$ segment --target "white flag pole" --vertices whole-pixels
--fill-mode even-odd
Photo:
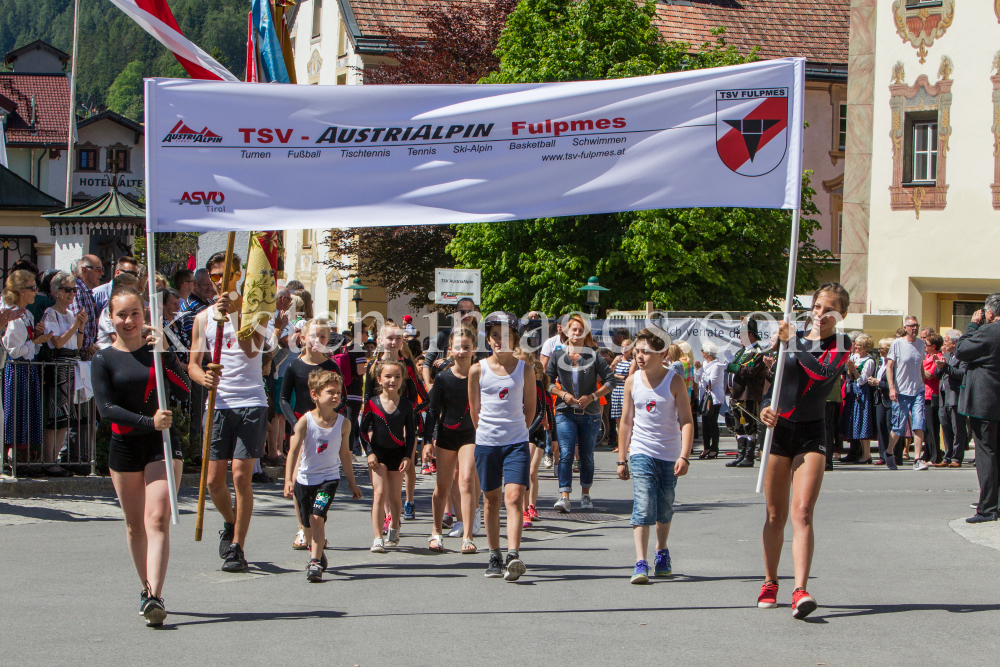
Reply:
[[[786,303],[784,317],[784,321],[789,323],[790,332],[793,336],[795,331],[792,321],[795,291],[800,221],[800,208],[793,209],[791,237],[789,255],[789,269],[786,290]],[[779,401],[784,368],[786,361],[786,344],[782,342],[779,347],[774,380],[772,384],[772,396],[771,409],[780,414]],[[773,427],[768,427],[762,447],[761,462],[756,489],[757,494],[762,492],[774,430]],[[783,406],[787,408],[792,406]]]
[[[146,222],[146,249],[149,285],[151,326],[155,329],[163,329],[162,312],[162,297],[158,296],[156,289],[156,258],[155,235],[152,229],[152,222],[155,218],[155,196],[150,196],[150,191],[156,188],[151,162],[148,158],[145,165],[145,175],[146,193],[145,200]],[[173,452],[169,429],[161,431],[163,443],[172,524],[177,525],[179,521],[177,490],[173,464]],[[147,78],[144,82],[145,94],[145,155],[149,155],[151,136],[156,134],[154,109],[155,83]],[[157,392],[158,408],[162,410],[168,409],[160,342],[166,343],[161,335],[160,340],[154,347],[153,352]]]

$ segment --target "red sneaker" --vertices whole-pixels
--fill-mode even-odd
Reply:
[[[528,511],[524,509],[523,514],[523,521],[522,528],[528,528],[532,527],[532,520]]]
[[[429,475],[431,472],[430,468],[430,464],[428,462],[424,462],[421,470],[421,474],[425,475]]]
[[[777,582],[767,581],[763,584],[758,600],[757,606],[760,608],[774,608],[778,607],[776,599],[778,590],[778,586]]]
[[[431,474],[435,474],[437,471],[436,466],[436,462],[433,460],[431,460],[428,465],[429,466],[429,470]]]
[[[529,505],[527,512],[532,521],[536,521],[540,518],[536,509],[534,505]]]
[[[794,619],[803,619],[815,610],[818,605],[814,598],[803,588],[798,588],[793,593],[793,599],[792,606]]]
[[[391,524],[391,515],[387,514],[383,525],[383,532],[382,530],[383,535],[387,534],[389,528]]]

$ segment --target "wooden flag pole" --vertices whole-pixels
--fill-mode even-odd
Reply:
[[[204,436],[195,533],[195,541],[201,541],[203,529],[209,458],[217,388],[210,388],[205,414]],[[228,314],[218,309],[214,318],[217,327],[212,360],[208,365],[208,369],[217,373],[223,368],[220,364],[222,342],[224,335],[224,326],[228,319]],[[235,232],[229,232],[223,274],[223,278],[220,282],[220,289],[226,289],[234,272],[231,268],[235,241]],[[206,330],[208,322],[206,318]]]

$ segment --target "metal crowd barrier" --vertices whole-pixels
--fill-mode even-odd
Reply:
[[[7,359],[3,369],[3,452],[5,467],[9,466],[13,478],[18,478],[20,469],[23,476],[45,476],[44,469],[53,464],[76,473],[89,469],[90,476],[96,474],[96,447],[98,420],[96,402],[93,397],[78,403],[75,388],[77,359],[66,358],[49,361],[30,361]],[[60,429],[66,429],[62,444],[55,444],[54,462],[43,462],[43,443],[50,439],[54,441]]]

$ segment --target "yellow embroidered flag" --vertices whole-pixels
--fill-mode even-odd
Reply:
[[[252,336],[257,326],[265,328],[276,307],[276,274],[279,232],[251,232],[249,254],[246,267],[247,272],[243,291],[242,326],[238,334],[240,339],[245,340]]]

